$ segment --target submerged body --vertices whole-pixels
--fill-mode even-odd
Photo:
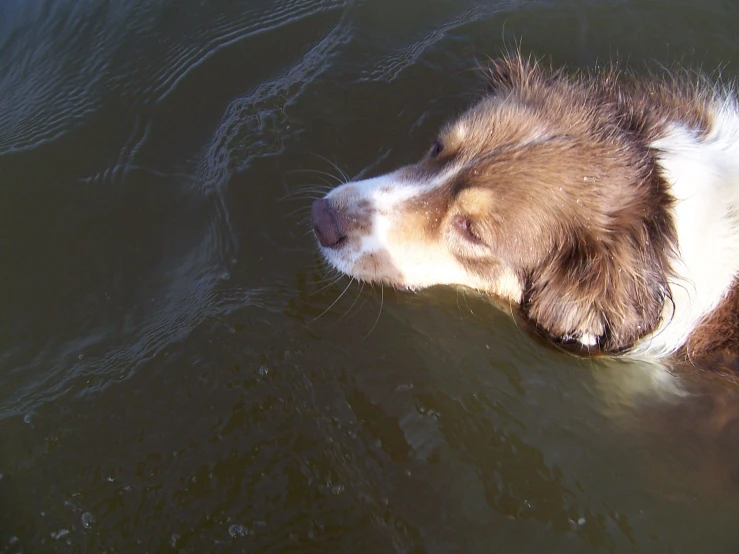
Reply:
[[[511,301],[538,330],[557,343],[575,345],[583,350],[661,358],[679,352],[691,358],[732,346],[738,341],[739,293],[734,292],[739,266],[739,108],[733,94],[696,77],[642,80],[613,71],[574,77],[513,55],[492,64],[489,94],[442,130],[428,153],[417,163],[376,178],[342,184],[313,205],[313,225],[323,255],[333,267],[360,280],[385,283],[401,288],[418,288],[441,284],[464,286]]]

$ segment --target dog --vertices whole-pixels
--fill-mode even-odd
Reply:
[[[553,343],[584,353],[663,359],[675,356],[691,359],[739,347],[739,105],[731,89],[690,73],[638,77],[612,67],[590,73],[569,73],[515,53],[490,63],[487,93],[465,113],[445,125],[420,161],[380,176],[342,184],[311,205],[312,224],[322,255],[334,269],[359,280],[390,285],[400,289],[417,289],[437,285],[460,285],[510,302],[533,328]]]

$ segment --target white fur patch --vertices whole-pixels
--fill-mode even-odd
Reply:
[[[329,200],[336,200],[342,205],[359,204],[363,201],[369,202],[372,211],[371,232],[361,237],[359,247],[349,252],[343,250],[338,252],[327,249],[323,251],[336,266],[337,259],[350,266],[357,262],[362,256],[376,252],[388,251],[388,232],[392,222],[392,216],[397,213],[398,206],[411,199],[440,186],[454,173],[450,170],[428,182],[413,181],[403,178],[401,169],[381,176],[347,183],[334,189],[325,197]],[[352,274],[351,270],[347,271],[339,267],[345,273]],[[400,264],[401,260],[392,260]]]
[[[739,115],[734,101],[726,100],[716,108],[713,128],[707,136],[701,137],[684,126],[674,125],[664,137],[654,142],[651,147],[660,151],[658,158],[672,195],[676,200],[673,214],[676,227],[679,249],[678,256],[672,262],[677,277],[669,282],[673,303],[667,301],[663,313],[663,320],[656,332],[640,341],[633,354],[659,357],[671,354],[683,344],[705,316],[717,306],[729,291],[739,270]]]
[[[581,344],[587,347],[592,347],[598,345],[598,338],[593,334],[588,333],[584,334],[578,339]]]
[[[485,288],[486,291],[517,302],[521,300],[522,286],[519,280],[512,272],[502,271],[495,283],[483,282],[466,270],[450,251],[443,240],[425,241],[416,236],[407,237],[400,231],[403,217],[407,215],[403,204],[442,186],[455,176],[462,167],[454,166],[428,180],[420,181],[407,177],[407,170],[403,169],[377,177],[345,184],[331,191],[326,197],[350,213],[352,209],[364,202],[369,203],[371,215],[371,230],[358,238],[352,247],[337,249],[322,248],[325,256],[339,271],[362,278],[367,278],[355,269],[373,254],[379,253],[388,256],[392,267],[375,266],[377,273],[371,276],[374,280],[390,279],[400,274],[403,282],[395,284],[412,288],[421,288],[436,285],[462,285],[474,288]],[[426,217],[439,217],[427,212]]]

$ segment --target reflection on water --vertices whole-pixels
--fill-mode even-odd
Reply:
[[[177,174],[138,165],[137,155],[149,137],[151,122],[148,105],[159,103],[184,76],[224,46],[257,33],[265,33],[338,6],[304,2],[285,3],[280,9],[253,6],[232,16],[217,10],[197,14],[209,19],[202,32],[202,21],[170,7],[141,2],[122,5],[66,4],[47,5],[47,10],[14,4],[5,7],[13,22],[4,38],[4,54],[0,61],[9,65],[0,86],[7,107],[0,115],[0,154],[34,148],[75,128],[102,108],[107,98],[135,107],[129,134],[105,169],[77,179],[90,187],[104,188],[111,201],[152,202],[130,190],[149,180],[148,186],[182,197],[184,213],[197,212],[196,218],[172,223],[167,235],[199,237],[186,244],[170,245],[171,236],[151,237],[162,242],[163,255],[148,265],[148,275],[139,275],[137,297],[143,288],[149,298],[118,298],[119,303],[134,303],[125,313],[84,330],[84,334],[59,341],[49,338],[27,368],[17,368],[12,386],[13,403],[2,407],[4,411],[22,412],[41,398],[48,399],[66,391],[71,378],[119,379],[170,343],[182,339],[200,320],[252,302],[259,290],[216,292],[219,283],[227,276],[235,248],[223,187],[234,172],[242,168],[251,157],[267,154],[274,139],[282,133],[278,123],[270,125],[267,104],[280,100],[288,85],[297,85],[301,67],[314,71],[337,40],[332,32],[320,43],[328,46],[300,59],[295,70],[271,86],[263,84],[247,99],[235,102],[199,161],[189,163]],[[111,300],[110,290],[100,290],[94,304]],[[125,234],[130,220],[107,232]],[[250,125],[240,140],[236,135],[241,125]],[[250,126],[252,118],[258,120],[261,128]],[[159,212],[154,217],[177,217]],[[176,229],[184,222],[189,229]]]
[[[518,329],[510,315],[463,291],[436,289],[410,295],[333,280],[319,263],[308,228],[299,223],[308,203],[298,192],[338,173],[370,175],[411,160],[423,150],[442,119],[466,106],[482,89],[476,67],[515,42],[578,67],[624,53],[632,63],[686,61],[713,67],[736,58],[738,10],[721,2],[629,5],[619,2],[343,2],[296,0],[289,2],[28,2],[13,0],[0,4],[0,251],[3,261],[0,342],[0,551],[356,552],[625,551],[733,552],[739,539],[733,516],[737,486],[736,391],[729,382],[687,372],[676,377],[646,364],[595,362],[545,350]]]
[[[224,187],[232,173],[244,170],[252,159],[279,154],[283,151],[285,137],[295,133],[294,125],[288,113],[290,105],[305,89],[332,61],[337,49],[347,42],[350,36],[350,29],[345,18],[341,18],[336,25],[315,44],[291,67],[283,74],[259,84],[248,96],[238,98],[230,103],[208,146],[200,159],[198,182],[207,189]]]
[[[257,34],[270,32],[323,11],[338,8],[343,3],[304,1],[281,2],[276,7],[272,2],[222,3],[194,13],[194,8],[174,1],[150,2],[143,0],[128,2],[71,2],[41,3],[13,0],[0,7],[3,23],[0,47],[3,53],[0,63],[0,84],[4,105],[0,119],[0,153],[35,147],[77,127],[112,98],[138,106],[161,102],[186,75],[224,47]]]

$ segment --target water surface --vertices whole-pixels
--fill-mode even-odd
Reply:
[[[739,7],[727,1],[365,1],[46,1],[0,3],[0,254],[2,261],[0,309],[0,552],[736,552],[739,547],[739,436],[735,425],[739,393],[727,382],[688,372],[674,388],[646,364],[585,361],[545,349],[519,330],[509,315],[471,294],[440,288],[409,295],[332,279],[320,262],[306,220],[310,187],[328,187],[345,175],[371,175],[411,161],[427,148],[438,126],[485,91],[478,66],[512,46],[582,69],[616,58],[637,70],[678,63],[735,78],[739,56]]]

